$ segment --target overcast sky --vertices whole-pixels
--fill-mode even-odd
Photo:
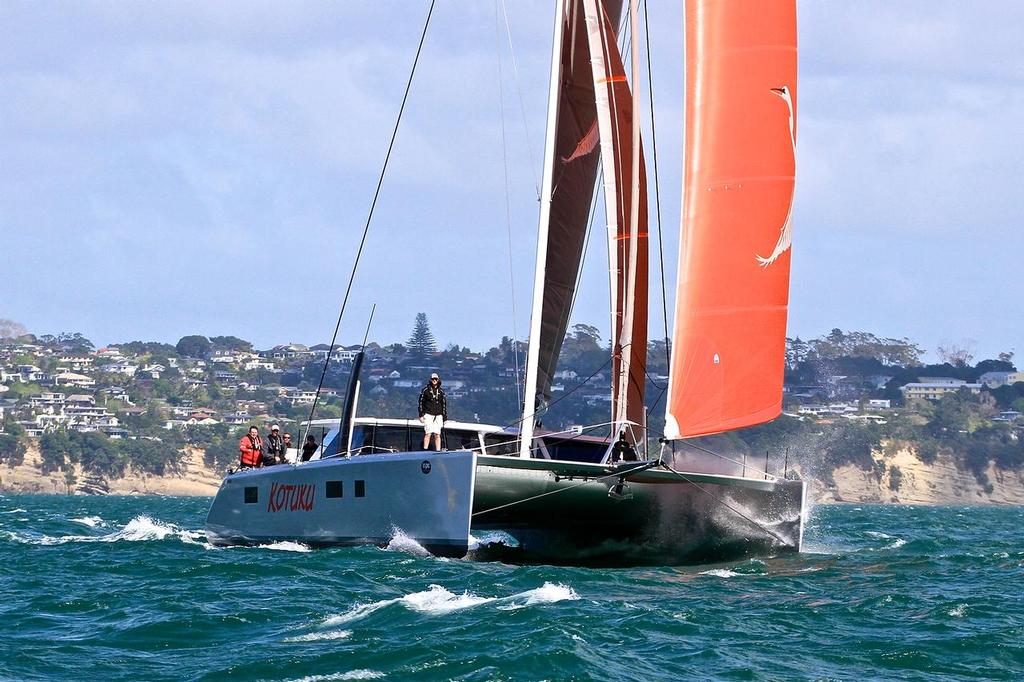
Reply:
[[[185,334],[238,335],[264,347],[284,341],[319,343],[329,339],[401,97],[428,2],[0,3],[0,241],[0,317],[20,321],[36,334],[79,331],[99,343],[134,340],[176,341]],[[941,342],[975,340],[980,357],[1011,349],[1022,351],[1024,134],[1024,3],[940,1],[818,2],[801,1],[798,154],[790,334],[811,337],[838,327],[914,339],[931,351]],[[378,304],[372,337],[383,342],[404,341],[419,310],[427,313],[437,340],[484,348],[528,330],[553,3],[507,0],[518,78],[513,70],[503,24],[497,41],[494,2],[440,1],[435,12],[340,338],[347,344],[360,340],[371,303]],[[651,2],[651,44],[667,278],[674,289],[679,216],[682,91],[680,2]],[[605,248],[599,231],[592,243],[574,320],[608,328]],[[506,224],[505,156],[508,161],[512,269]],[[654,300],[651,337],[661,335],[660,301]],[[652,267],[652,293],[661,290],[658,268]]]

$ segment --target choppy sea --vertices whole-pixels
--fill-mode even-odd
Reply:
[[[202,533],[208,499],[149,497],[85,497],[0,495],[0,678],[14,680],[390,680],[915,679],[1024,679],[1024,509],[825,505],[813,510],[803,553],[700,566],[605,569],[529,566],[433,558],[401,534],[385,549],[373,547],[314,550],[290,542],[252,548],[212,548]]]

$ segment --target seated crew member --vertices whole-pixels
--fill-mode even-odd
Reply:
[[[273,424],[270,430],[270,434],[267,439],[266,446],[263,456],[264,460],[264,466],[268,466],[284,462],[285,446],[280,434],[280,429],[277,424]]]
[[[614,443],[611,454],[611,463],[616,463],[620,461],[639,461],[634,447],[627,440],[625,431],[622,431],[617,441]]]
[[[310,460],[314,454],[315,454],[319,447],[313,435],[307,435],[306,441],[302,448],[301,461],[305,462]]]
[[[285,432],[282,437],[283,439],[283,452],[279,463],[287,463],[287,455],[288,451],[293,447],[291,435],[292,434]]]
[[[256,426],[251,426],[247,434],[242,437],[239,443],[240,457],[240,468],[253,468],[263,466],[263,441]]]

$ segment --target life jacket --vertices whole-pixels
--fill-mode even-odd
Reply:
[[[241,466],[257,467],[261,465],[262,461],[262,441],[258,435],[254,440],[250,435],[245,434],[240,441],[239,446],[241,454]]]

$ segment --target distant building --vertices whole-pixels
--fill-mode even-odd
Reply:
[[[965,388],[973,394],[979,394],[982,386],[980,383],[970,383],[957,379],[941,377],[923,377],[924,381],[909,383],[899,388],[906,399],[917,398],[931,400],[938,400],[947,394],[956,392]]]
[[[1024,372],[1011,371],[994,371],[982,374],[979,378],[978,382],[990,388],[996,388],[1020,382],[1024,382]]]

